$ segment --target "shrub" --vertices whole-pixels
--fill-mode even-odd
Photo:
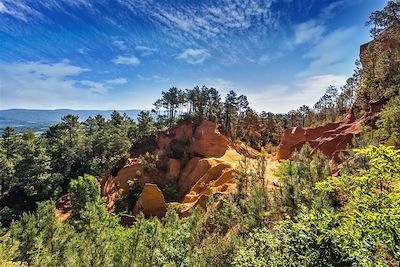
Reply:
[[[76,179],[71,181],[70,186],[71,199],[72,211],[73,217],[76,219],[80,219],[81,214],[85,207],[87,203],[95,203],[101,199],[101,193],[100,184],[94,176],[84,174],[86,175],[81,176]]]

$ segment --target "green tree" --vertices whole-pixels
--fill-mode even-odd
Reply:
[[[238,100],[237,95],[232,89],[227,95],[225,99],[224,108],[225,131],[231,136],[232,136],[234,139],[236,135],[235,131],[238,117]]]
[[[83,211],[84,211],[87,203],[94,203],[98,201],[101,197],[100,184],[94,176],[87,175],[78,177],[77,179],[71,181],[70,186],[71,199],[72,213],[74,218],[79,220]]]
[[[154,120],[149,111],[141,111],[138,115],[137,121],[138,119],[137,130],[137,135],[136,140],[141,140],[146,137],[153,136],[157,133],[157,128]]]
[[[183,106],[185,102],[185,95],[183,91],[179,90],[175,87],[171,87],[168,91],[164,92],[162,92],[162,97],[159,101],[155,102],[165,108],[168,112],[169,119],[171,126],[176,116],[176,113],[179,107]]]
[[[372,26],[370,31],[373,38],[385,32],[389,28],[396,27],[400,26],[400,2],[397,0],[390,1],[386,5],[383,10],[372,12],[367,23],[368,26]]]

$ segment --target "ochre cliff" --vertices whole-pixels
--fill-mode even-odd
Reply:
[[[325,125],[317,127],[307,127],[309,128],[297,127],[286,129],[282,135],[281,140],[276,157],[276,159],[290,159],[292,154],[296,150],[300,150],[303,145],[307,143],[312,147],[312,153],[318,150],[322,152],[326,157],[335,161],[338,161],[340,152],[346,152],[347,149],[352,146],[353,137],[357,136],[361,133],[363,125],[374,127],[376,119],[376,115],[382,108],[385,101],[383,100],[370,104],[370,110],[361,117],[356,119],[352,110],[341,121],[334,123],[329,123]]]
[[[376,95],[380,96],[370,102],[361,108],[366,111],[361,117],[356,118],[353,107],[343,119],[338,122],[326,124],[322,126],[305,128],[301,127],[288,128],[283,132],[276,159],[289,159],[294,150],[299,150],[306,142],[313,148],[312,153],[319,150],[323,153],[331,160],[338,161],[340,152],[345,152],[352,144],[353,138],[361,133],[363,125],[375,127],[376,115],[383,107],[386,102],[385,96]],[[377,67],[377,62],[388,50],[392,56],[398,58],[399,54],[398,48],[400,32],[399,28],[393,28],[387,33],[360,47],[360,60],[362,64],[362,77],[363,81],[368,79],[368,77],[377,77],[384,76],[381,69]],[[361,109],[357,106],[356,109]]]
[[[127,193],[129,188],[128,181],[134,179],[145,185],[142,193],[137,202],[133,214],[141,211],[147,216],[162,216],[165,212],[167,205],[160,189],[171,183],[176,185],[178,199],[181,203],[180,208],[181,213],[185,214],[193,207],[197,205],[205,206],[210,195],[233,193],[236,189],[236,184],[233,173],[237,163],[243,155],[252,158],[256,156],[251,150],[236,144],[219,132],[215,123],[208,121],[204,121],[198,126],[189,123],[182,123],[160,134],[156,142],[156,149],[150,152],[153,158],[157,158],[153,164],[157,167],[149,169],[148,164],[142,155],[130,158],[125,166],[114,176],[108,173],[101,179],[102,193],[106,200],[108,207],[111,212],[115,207],[115,203],[120,196]]]
[[[141,212],[146,216],[152,216],[163,217],[167,210],[167,205],[165,202],[164,197],[162,193],[158,187],[154,184],[146,183],[140,196],[138,200],[135,205],[133,213],[137,214]]]

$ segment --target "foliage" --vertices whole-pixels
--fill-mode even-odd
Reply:
[[[400,152],[390,147],[378,146],[356,151],[368,158],[367,167],[341,177],[324,179],[324,160],[315,156],[313,160],[302,157],[309,148],[304,148],[294,159],[291,170],[293,175],[304,174],[304,186],[309,192],[300,198],[307,204],[318,194],[329,200],[334,193],[348,196],[343,206],[334,208],[328,202],[323,205],[315,205],[313,209],[300,208],[292,218],[268,220],[276,209],[270,195],[258,187],[264,166],[261,158],[256,165],[255,171],[247,172],[249,187],[238,201],[232,195],[210,200],[207,210],[195,209],[187,218],[180,218],[174,210],[169,210],[163,220],[155,218],[146,219],[140,214],[130,228],[120,227],[116,216],[108,213],[103,201],[97,197],[92,201],[87,201],[79,216],[66,223],[58,222],[54,212],[54,202],[42,202],[34,214],[25,214],[1,235],[0,249],[5,261],[25,262],[32,266],[395,266],[400,260],[399,232],[400,226]],[[74,184],[90,189],[94,178],[80,177]],[[316,184],[314,189],[309,185],[311,177]]]
[[[370,20],[366,24],[372,26],[370,31],[372,36],[375,37],[383,32],[389,28],[399,26],[400,24],[400,5],[399,1],[395,0],[390,0],[386,5],[383,10],[373,12],[370,16]]]
[[[94,203],[98,201],[101,197],[100,184],[94,176],[86,175],[78,177],[79,178],[71,181],[70,187],[71,201],[72,213],[74,217],[79,220],[83,211],[88,203]]]
[[[304,208],[313,208],[324,205],[324,200],[320,198],[317,191],[314,188],[315,183],[324,179],[331,174],[328,162],[324,155],[319,151],[311,156],[311,147],[307,144],[302,147],[300,151],[293,154],[293,161],[289,160],[283,161],[277,174],[280,178],[282,199],[281,208],[283,211],[288,213],[292,218],[300,212]]]
[[[378,129],[377,131],[379,136],[381,140],[385,140],[385,144],[394,146],[398,148],[400,147],[400,96],[396,96],[391,99],[380,113],[380,116],[377,122]]]
[[[121,195],[119,199],[115,202],[116,208],[116,213],[125,212],[129,212],[133,210],[137,201],[139,198],[143,190],[143,184],[139,182],[139,180],[135,178],[128,180],[128,184],[129,188],[127,193]]]

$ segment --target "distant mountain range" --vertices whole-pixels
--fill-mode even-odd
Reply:
[[[108,119],[113,110],[83,110],[61,109],[50,110],[28,109],[9,109],[5,110],[0,110],[0,133],[7,126],[15,128],[20,132],[25,130],[30,129],[36,132],[43,132],[51,125],[61,121],[61,118],[69,114],[79,116],[80,121],[84,121],[90,116],[94,117],[99,114]],[[133,119],[136,119],[138,114],[142,110],[136,109],[131,109],[129,110],[116,110],[122,114],[125,113]]]

